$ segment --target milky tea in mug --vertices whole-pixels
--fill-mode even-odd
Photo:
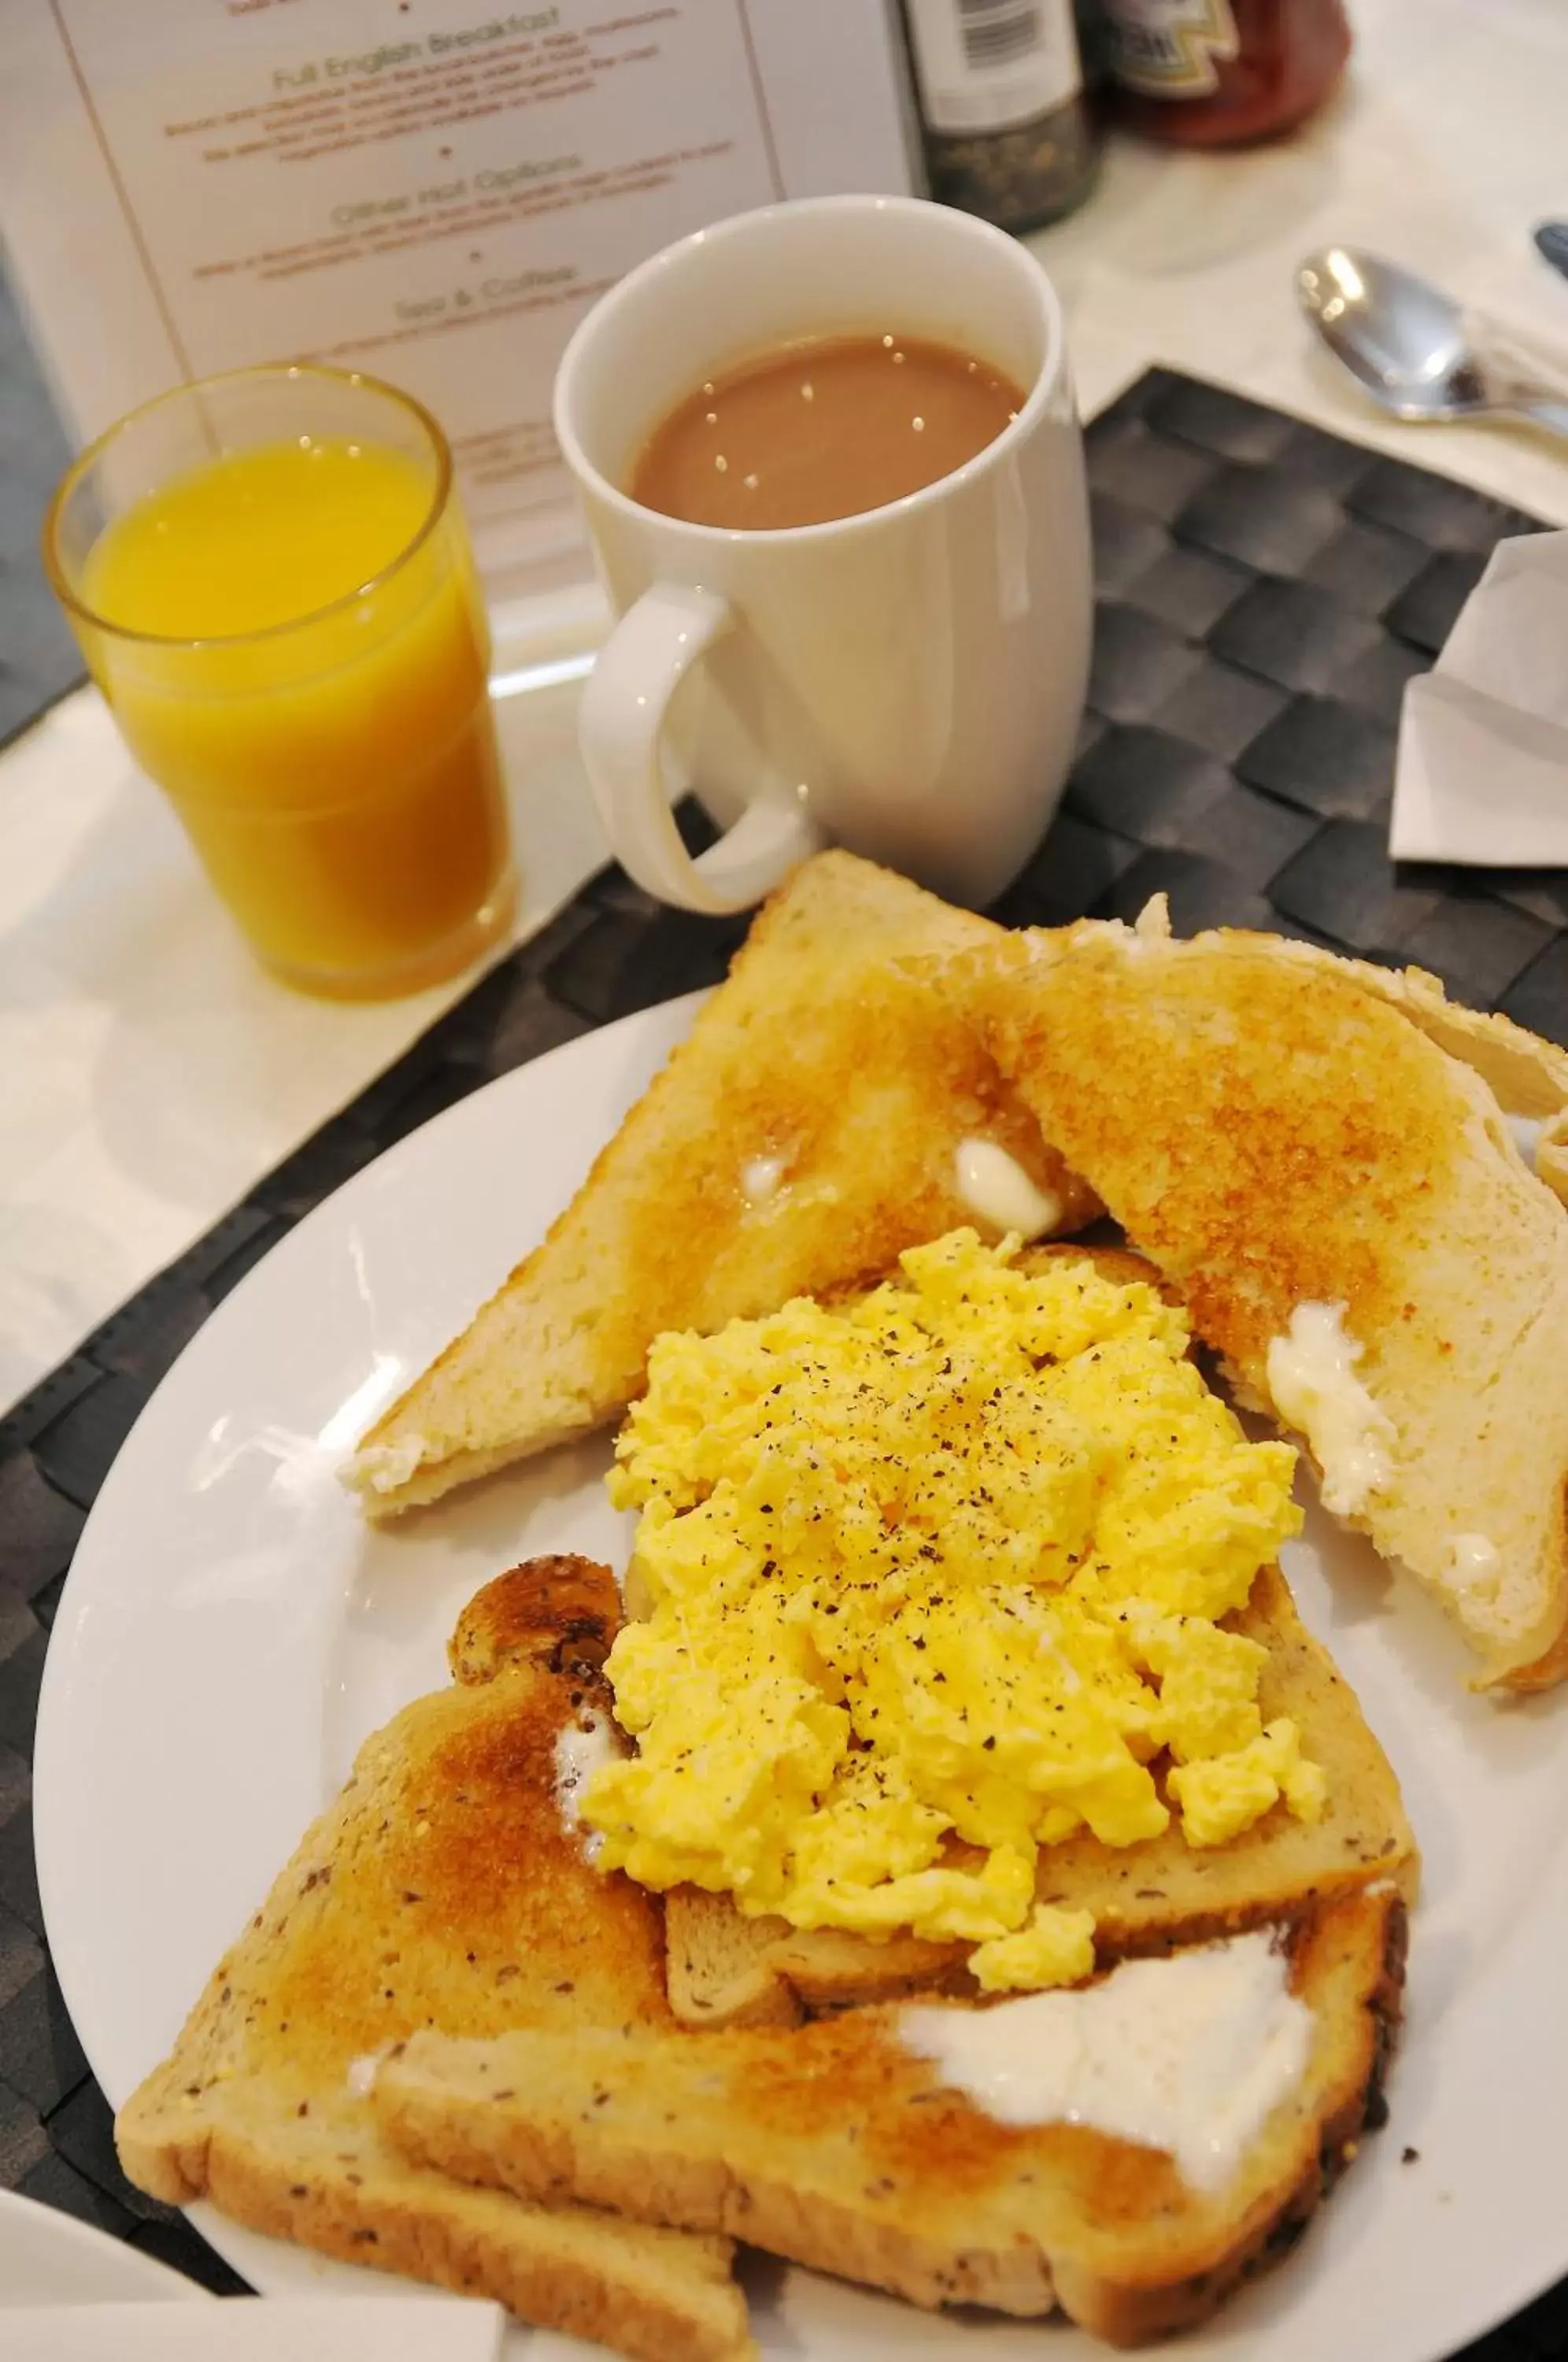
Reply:
[[[692,523],[729,529],[772,530],[815,524],[864,513],[922,490],[969,461],[1000,435],[1023,406],[1025,392],[988,361],[947,346],[886,331],[861,336],[801,339],[700,383],[655,429],[634,465],[626,490],[642,505]]]

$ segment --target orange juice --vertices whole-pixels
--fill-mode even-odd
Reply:
[[[139,762],[170,795],[209,874],[266,964],[315,990],[359,994],[405,989],[460,967],[508,918],[513,888],[504,800],[487,691],[488,631],[467,541],[439,454],[421,456],[373,440],[306,433],[251,445],[184,468],[121,507],[85,551],[70,604],[92,668]]]

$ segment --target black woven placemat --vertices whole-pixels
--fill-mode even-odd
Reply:
[[[1151,891],[1166,890],[1178,931],[1222,922],[1304,935],[1375,959],[1419,963],[1460,995],[1568,1043],[1568,877],[1393,868],[1384,849],[1395,732],[1404,680],[1429,665],[1496,539],[1533,524],[1494,502],[1194,381],[1154,371],[1099,420],[1088,433],[1099,604],[1089,712],[1066,804],[1040,854],[998,911],[1019,923],[1135,913]],[[591,1027],[719,977],[745,927],[661,910],[615,872],[607,872],[132,1303],[0,1424],[0,2183],[56,2204],[165,2257],[222,2291],[240,2284],[180,2217],[135,2192],[116,2168],[108,2107],[87,2071],[48,1962],[31,1847],[28,1758],[46,1639],[83,1518],[120,1443],[159,1379],[217,1301],[300,1217],[377,1153],[482,1082]],[[1567,2282],[1470,2352],[1488,2362],[1568,2356]]]

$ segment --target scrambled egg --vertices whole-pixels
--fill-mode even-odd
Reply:
[[[658,1890],[687,1881],[799,1926],[969,1940],[979,1981],[997,1990],[1077,1981],[1093,1967],[1091,1915],[1034,1904],[1037,1851],[1083,1828],[1113,1848],[1157,1837],[1176,1813],[1194,1846],[1228,1841],[1276,1803],[1316,1819],[1323,1783],[1286,1719],[1263,1726],[1256,1699],[1264,1649],[1217,1621],[1245,1604],[1256,1572],[1298,1528],[1288,1446],[1251,1442],[1189,1360],[1187,1318],[1145,1284],[1111,1281],[1086,1258],[1018,1269],[1014,1240],[991,1250],[966,1229],[903,1255],[900,1278],[839,1309],[805,1299],[710,1338],[668,1333],[652,1348],[647,1392],[619,1437],[612,1497],[640,1511],[634,1559],[651,1612],[621,1631],[607,1663],[618,1716],[640,1751],[597,1772],[581,1815],[603,1838],[600,1861]]]

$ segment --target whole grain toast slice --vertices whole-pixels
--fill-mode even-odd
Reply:
[[[1287,1715],[1300,1728],[1303,1751],[1328,1774],[1323,1816],[1314,1825],[1296,1818],[1279,1803],[1238,1838],[1218,1848],[1193,1849],[1175,1821],[1159,1838],[1124,1849],[1107,1848],[1086,1832],[1042,1851],[1037,1882],[1038,1901],[1094,1913],[1096,1958],[1101,1966],[1131,1955],[1166,1950],[1264,1924],[1295,1921],[1326,1900],[1392,1881],[1408,1903],[1415,1900],[1419,1860],[1395,1774],[1346,1682],[1300,1621],[1278,1568],[1261,1570],[1246,1607],[1225,1624],[1269,1649],[1258,1700],[1264,1723]],[[968,1945],[932,1943],[909,1936],[881,1942],[837,1930],[801,1931],[778,1917],[745,1917],[729,1896],[680,1886],[666,1897],[668,1993],[677,2019],[691,2027],[791,2024],[805,2014],[935,1989],[971,1996],[977,1989],[966,1970]]]
[[[619,2207],[663,2223],[732,2232],[775,2254],[890,2290],[926,2307],[975,2302],[1027,2317],[1060,2307],[1091,2332],[1125,2345],[1202,2320],[1237,2280],[1286,2249],[1355,2148],[1364,2125],[1381,2121],[1380,2082],[1401,2006],[1405,1910],[1386,1884],[1319,1905],[1292,1931],[1292,1985],[1315,2019],[1304,2077],[1267,2118],[1224,2188],[1195,2191],[1165,2154],[1070,2123],[1010,2127],[980,2112],[898,2040],[896,2010],[858,2009],[801,2027],[702,2035],[523,2034],[487,2043],[417,2035],[381,2069],[374,2102],[388,2136],[410,2156],[469,2181]]]
[[[404,2159],[382,2139],[368,2099],[370,2061],[387,2045],[433,2025],[477,2037],[520,2026],[657,2030],[668,2026],[658,1904],[620,1875],[600,1877],[560,1821],[554,1752],[562,1728],[587,1710],[609,1712],[601,1671],[619,1615],[609,1572],[580,1559],[543,1559],[520,1567],[486,1586],[465,1611],[450,1644],[455,1685],[414,1702],[364,1744],[342,1795],[312,1827],[246,1931],[218,1965],[172,2049],[119,2112],[116,2137],[126,2173],[149,2194],[177,2204],[206,2198],[237,2222],[334,2257],[499,2300],[523,2319],[597,2339],[642,2362],[735,2362],[753,2351],[726,2238],[631,2224],[576,2203],[540,2204],[459,2185]]]
[[[642,1391],[650,1341],[669,1327],[704,1330],[887,1269],[901,1250],[972,1218],[955,1192],[955,1149],[965,1137],[982,1136],[1008,1150],[1060,1207],[1060,1227],[1071,1228],[1099,1210],[1055,1154],[936,975],[899,965],[901,955],[943,957],[988,946],[1003,932],[875,866],[836,850],[811,859],[760,913],[727,978],[602,1154],[569,1208],[458,1337],[366,1434],[345,1472],[372,1516],[391,1515],[606,1421]]]
[[[1464,1059],[1451,1054],[1452,1031],[1429,996],[1242,931],[1175,943],[1155,928],[1087,924],[1063,933],[1007,937],[966,966],[967,991],[988,1042],[1050,1138],[1187,1302],[1197,1330],[1262,1403],[1276,1409],[1269,1356],[1299,1306],[1339,1307],[1354,1368],[1386,1441],[1387,1473],[1368,1485],[1347,1464],[1326,1429],[1305,1439],[1348,1519],[1432,1590],[1481,1658],[1483,1681],[1532,1688],[1568,1672],[1568,1210],[1520,1157],[1480,1062],[1496,1063],[1469,1028]],[[1530,1061],[1510,1042],[1516,1105]]]

